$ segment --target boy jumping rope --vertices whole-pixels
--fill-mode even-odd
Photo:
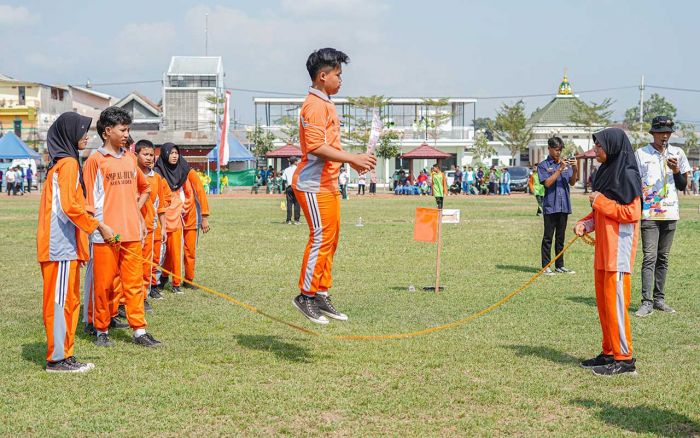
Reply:
[[[300,293],[293,301],[294,306],[313,323],[328,324],[328,317],[338,320],[348,320],[347,316],[336,309],[331,302],[328,292],[332,285],[332,267],[334,254],[338,244],[340,220],[340,199],[338,177],[343,163],[347,163],[360,174],[375,168],[376,159],[373,155],[348,153],[342,149],[340,139],[340,125],[335,106],[330,97],[338,93],[341,85],[342,64],[348,64],[349,58],[345,53],[331,48],[324,48],[313,52],[308,58],[306,66],[313,83],[300,111],[300,140],[302,151],[301,161],[293,176],[292,185],[295,195],[304,213],[310,232],[302,262],[299,284]]]

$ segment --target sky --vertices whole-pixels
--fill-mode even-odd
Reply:
[[[114,82],[160,81],[172,55],[205,55],[205,16],[208,12],[208,55],[222,55],[227,87],[275,92],[304,94],[310,82],[304,64],[312,50],[332,46],[350,55],[350,64],[344,67],[342,96],[371,95],[425,97],[478,97],[477,117],[493,117],[500,105],[519,100],[512,96],[542,94],[547,96],[523,98],[528,113],[546,104],[554,95],[566,68],[575,93],[586,101],[614,100],[615,119],[622,119],[624,110],[638,104],[641,75],[649,85],[700,90],[700,58],[698,54],[700,1],[599,0],[555,1],[451,0],[316,0],[164,1],[0,0],[0,73],[23,80],[84,86],[89,78],[97,90],[121,97],[136,89],[155,100],[160,100],[160,84],[154,82],[118,85],[100,85]],[[677,118],[700,125],[700,93],[646,88],[646,96],[658,91],[678,108]],[[265,92],[233,91],[233,106],[239,123],[253,123],[253,96],[272,96]],[[585,91],[620,87],[626,89],[592,92]]]

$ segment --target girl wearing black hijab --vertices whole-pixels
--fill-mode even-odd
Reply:
[[[629,140],[623,130],[616,128],[609,128],[594,134],[596,159],[601,163],[593,184],[593,191],[589,198],[593,211],[575,224],[574,232],[579,236],[596,231],[595,252],[594,260],[596,300],[603,335],[602,352],[597,357],[583,361],[581,365],[585,368],[591,368],[595,375],[615,375],[629,373],[637,374],[633,355],[631,333],[628,312],[631,295],[631,277],[638,238],[639,221],[641,217],[641,178],[635,157]]]
[[[172,192],[171,203],[166,212],[166,231],[168,235],[166,245],[166,253],[163,259],[163,268],[180,275],[184,263],[185,279],[191,282],[194,278],[197,237],[199,228],[206,234],[209,230],[208,217],[209,213],[208,202],[203,185],[196,173],[182,156],[178,147],[172,143],[164,143],[161,148],[161,152],[154,168],[167,182]],[[182,277],[173,277],[173,293],[181,293]],[[160,288],[168,282],[168,276],[164,274],[161,278]],[[190,287],[190,283],[186,283],[184,287]]]
[[[46,372],[80,373],[88,371],[95,366],[78,362],[73,355],[75,330],[77,326],[79,313],[80,265],[89,259],[87,236],[97,229],[105,239],[113,239],[113,231],[105,224],[97,220],[85,210],[84,187],[78,152],[86,148],[91,120],[72,111],[61,115],[48,129],[47,144],[50,162],[42,191],[37,232],[37,253],[43,277],[43,317],[47,338]]]

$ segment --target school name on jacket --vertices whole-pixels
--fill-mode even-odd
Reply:
[[[119,172],[113,172],[106,174],[105,179],[107,183],[113,186],[116,185],[123,185],[132,184],[135,180],[136,176],[136,172],[121,171]]]

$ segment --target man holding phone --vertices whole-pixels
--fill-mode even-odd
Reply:
[[[638,164],[642,181],[642,216],[641,229],[643,249],[642,278],[642,305],[634,315],[644,317],[652,314],[654,309],[672,313],[676,311],[665,303],[665,282],[668,266],[668,259],[679,215],[679,205],[678,192],[686,187],[691,168],[683,149],[668,144],[669,139],[674,130],[674,123],[670,117],[658,116],[652,120],[650,132],[654,142],[637,150],[635,154]]]
[[[551,246],[553,237],[556,231],[555,248],[555,255],[563,250],[568,217],[572,212],[569,187],[574,185],[578,178],[578,168],[575,158],[562,159],[561,155],[564,144],[560,137],[555,136],[548,139],[548,148],[549,156],[537,166],[538,177],[545,189],[542,207],[544,215],[544,233],[541,246],[541,255],[542,267],[546,266],[551,261]],[[545,275],[552,275],[556,273],[567,274],[575,274],[575,272],[568,269],[564,266],[564,256],[556,260],[554,272],[549,268],[545,271]]]

